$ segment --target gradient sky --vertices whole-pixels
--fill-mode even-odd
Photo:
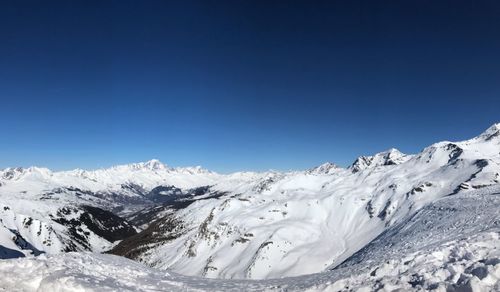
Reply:
[[[221,172],[238,170],[305,169],[329,160],[345,167],[358,156],[376,153],[394,147],[411,154],[439,140],[461,140],[475,136],[500,119],[500,1],[131,1],[3,1],[0,8],[0,167],[40,165],[55,169],[94,168],[157,158],[172,166],[199,165]]]

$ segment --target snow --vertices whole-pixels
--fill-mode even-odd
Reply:
[[[355,162],[348,168],[353,172],[358,172],[366,169],[380,166],[391,165],[395,165],[403,163],[412,158],[412,155],[408,155],[401,153],[398,149],[392,148],[386,151],[378,153],[372,156],[362,156],[356,159]]]
[[[474,138],[463,142],[442,142],[431,145],[416,155],[405,155],[394,149],[375,155],[369,159],[370,164],[355,172],[335,167],[333,172],[317,171],[332,167],[328,164],[306,172],[270,173],[237,183],[233,180],[220,180],[214,188],[231,193],[217,200],[203,200],[175,213],[175,217],[185,225],[184,233],[177,238],[151,248],[136,259],[157,268],[174,271],[185,275],[232,279],[236,278],[265,279],[316,273],[339,264],[391,227],[414,215],[421,208],[438,199],[468,189],[480,188],[498,183],[500,170],[500,145],[498,139],[487,140]]]
[[[327,288],[334,290],[343,290],[352,287],[359,291],[372,291],[382,289],[382,291],[390,291],[394,289],[415,290],[456,291],[498,291],[500,287],[500,266],[499,237],[498,232],[478,234],[465,239],[447,242],[439,246],[406,255],[402,258],[390,259],[374,268],[371,272],[360,273],[337,281]]]
[[[223,280],[184,276],[171,272],[161,271],[121,257],[92,253],[70,253],[5,260],[0,260],[0,290],[11,291],[195,291],[336,291],[350,290],[361,291],[425,290],[448,291],[498,291],[500,287],[500,215],[497,211],[500,204],[500,185],[443,198],[429,205],[406,221],[394,226],[353,257],[340,266],[330,271],[304,276],[265,280]]]
[[[288,278],[262,281],[214,280],[182,276],[149,268],[127,259],[109,255],[82,253],[71,253],[33,258],[26,258],[0,261],[0,290],[11,291],[184,291],[284,291],[337,291],[353,289],[357,291],[373,291],[378,288],[382,291],[391,291],[398,288],[403,290],[432,289],[439,291],[454,291],[453,288],[470,288],[470,291],[497,291],[500,287],[500,256],[498,252],[498,233],[485,233],[463,241],[451,242],[424,252],[413,253],[400,259],[390,260],[375,267],[371,272],[355,273],[347,277],[336,280],[326,280],[327,278],[336,279],[333,273],[312,274],[309,278]],[[497,253],[493,252],[496,243]]]
[[[343,289],[347,286],[368,290],[400,288],[405,290],[421,288],[442,290],[462,287],[479,290],[498,290],[499,211],[500,155],[500,124],[496,124],[475,138],[460,142],[438,142],[413,155],[404,154],[395,149],[359,158],[347,170],[329,162],[306,171],[218,174],[199,167],[172,168],[156,160],[90,171],[82,170],[55,172],[42,168],[8,168],[0,172],[0,254],[3,259],[25,254],[26,258],[0,261],[0,280],[0,287],[13,292],[25,273],[38,276],[26,280],[26,290],[88,289],[100,290],[132,290],[219,289],[248,290],[252,289],[327,290]],[[63,207],[89,205],[111,210],[123,206],[122,214],[131,214],[144,208],[144,196],[158,186],[174,186],[185,190],[208,185],[221,196],[213,197],[206,193],[187,207],[159,212],[155,218],[171,218],[178,222],[179,236],[151,245],[135,258],[149,267],[122,258],[91,253],[59,254],[73,242],[66,227],[54,221],[52,217]],[[91,252],[101,252],[115,245],[90,231],[89,242]],[[46,254],[36,257],[26,248],[13,240],[15,232],[37,250]],[[129,279],[114,269],[121,266],[132,275]],[[77,218],[78,213],[70,213],[66,219]],[[77,245],[76,251],[88,250]]]

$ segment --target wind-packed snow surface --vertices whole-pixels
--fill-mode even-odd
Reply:
[[[57,173],[41,168],[11,168],[0,171],[0,258],[29,257],[23,259],[5,260],[0,263],[0,273],[15,273],[17,265],[42,269],[37,265],[48,265],[46,273],[54,274],[53,268],[74,270],[80,261],[87,262],[88,269],[75,270],[74,280],[60,280],[89,288],[171,290],[171,286],[207,290],[217,287],[221,289],[311,289],[356,290],[365,286],[368,291],[395,286],[405,289],[453,289],[461,287],[495,290],[498,286],[498,211],[500,206],[497,195],[500,176],[500,124],[496,124],[475,138],[460,142],[438,142],[413,155],[407,155],[393,149],[370,156],[359,157],[349,168],[341,168],[329,162],[308,171],[219,174],[199,168],[171,168],[156,160],[92,171],[77,170]],[[126,266],[138,273],[135,286],[113,272],[113,265]],[[145,263],[150,269],[117,257],[87,253],[59,254],[63,252],[106,251]],[[91,274],[92,265],[111,266],[100,274]],[[284,279],[255,281],[235,280],[210,280],[195,277],[237,279]],[[33,289],[46,286],[45,273],[38,282],[33,278]],[[10,291],[15,282],[0,281]],[[61,279],[68,276],[60,272]]]

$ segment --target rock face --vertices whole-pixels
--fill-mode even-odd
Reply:
[[[83,206],[67,206],[56,209],[54,213],[48,213],[45,218],[39,219],[34,215],[30,216],[15,212],[8,206],[4,206],[0,212],[0,229],[4,234],[0,238],[0,243],[3,247],[15,250],[24,256],[28,254],[37,255],[44,253],[54,253],[74,251],[102,251],[110,248],[115,241],[127,238],[137,233],[134,227],[125,220],[110,212],[96,207],[81,205]]]
[[[62,225],[66,226],[74,238],[75,241],[77,241],[88,250],[92,250],[91,244],[89,241],[89,236],[91,232],[100,237],[110,242],[114,242],[118,240],[122,240],[136,234],[137,233],[133,226],[125,220],[109,211],[104,210],[96,207],[83,205],[78,208],[66,207],[59,209],[56,216],[52,216],[52,220]]]
[[[82,251],[107,252],[128,257],[159,269],[168,269],[181,274],[214,278],[275,278],[321,272],[338,266],[372,241],[412,218],[427,206],[443,198],[452,198],[468,191],[487,189],[500,183],[500,142],[498,125],[494,125],[478,137],[462,142],[441,142],[431,145],[415,155],[407,155],[393,149],[370,156],[360,156],[347,170],[329,162],[305,171],[219,174],[199,168],[171,168],[156,160],[91,171],[77,170],[65,172],[55,172],[39,168],[0,170],[0,235],[0,243],[5,257],[17,254],[58,253],[65,251]]]
[[[150,223],[146,229],[139,233],[127,238],[122,241],[111,250],[107,252],[109,253],[126,257],[135,260],[140,260],[142,255],[162,244],[162,243],[170,241],[182,235],[184,231],[184,227],[182,222],[176,220],[172,214],[164,216],[161,218]]]

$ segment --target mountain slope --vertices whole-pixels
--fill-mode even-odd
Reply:
[[[360,158],[348,170],[327,166],[304,172],[283,173],[269,173],[261,179],[250,181],[229,191],[226,195],[214,199],[197,201],[184,208],[169,211],[156,221],[157,226],[170,226],[175,222],[165,239],[155,238],[137,245],[137,240],[124,240],[111,252],[138,260],[160,269],[167,269],[187,275],[220,278],[273,278],[319,272],[339,264],[393,225],[402,222],[417,212],[422,207],[440,198],[461,192],[466,189],[477,189],[498,183],[500,170],[500,150],[499,125],[494,125],[478,137],[462,142],[442,142],[431,145],[416,155],[405,155],[393,150],[374,155],[371,159],[372,163],[363,168],[359,167]],[[224,189],[225,185],[216,185],[213,189]]]
[[[498,211],[500,204],[500,184],[445,197],[423,208],[412,216],[390,228],[367,246],[336,268],[320,273],[295,277],[266,280],[223,280],[184,276],[169,272],[159,271],[121,257],[91,253],[69,253],[32,258],[0,260],[0,288],[9,291],[72,291],[78,289],[88,291],[271,291],[362,291],[389,290],[420,291],[425,290],[448,291],[498,291],[500,287],[500,215]]]
[[[441,142],[431,145],[415,155],[406,155],[394,149],[370,156],[360,157],[347,170],[330,163],[305,171],[252,173],[244,172],[225,175],[215,173],[199,168],[171,168],[156,160],[91,171],[80,170],[56,172],[41,168],[9,168],[0,172],[0,232],[3,257],[70,251],[105,251],[129,257],[159,269],[165,269],[187,275],[215,278],[243,278],[252,279],[275,278],[321,272],[336,267],[382,234],[415,216],[421,208],[441,198],[498,184],[500,177],[500,124],[496,124],[475,138],[460,142]]]

